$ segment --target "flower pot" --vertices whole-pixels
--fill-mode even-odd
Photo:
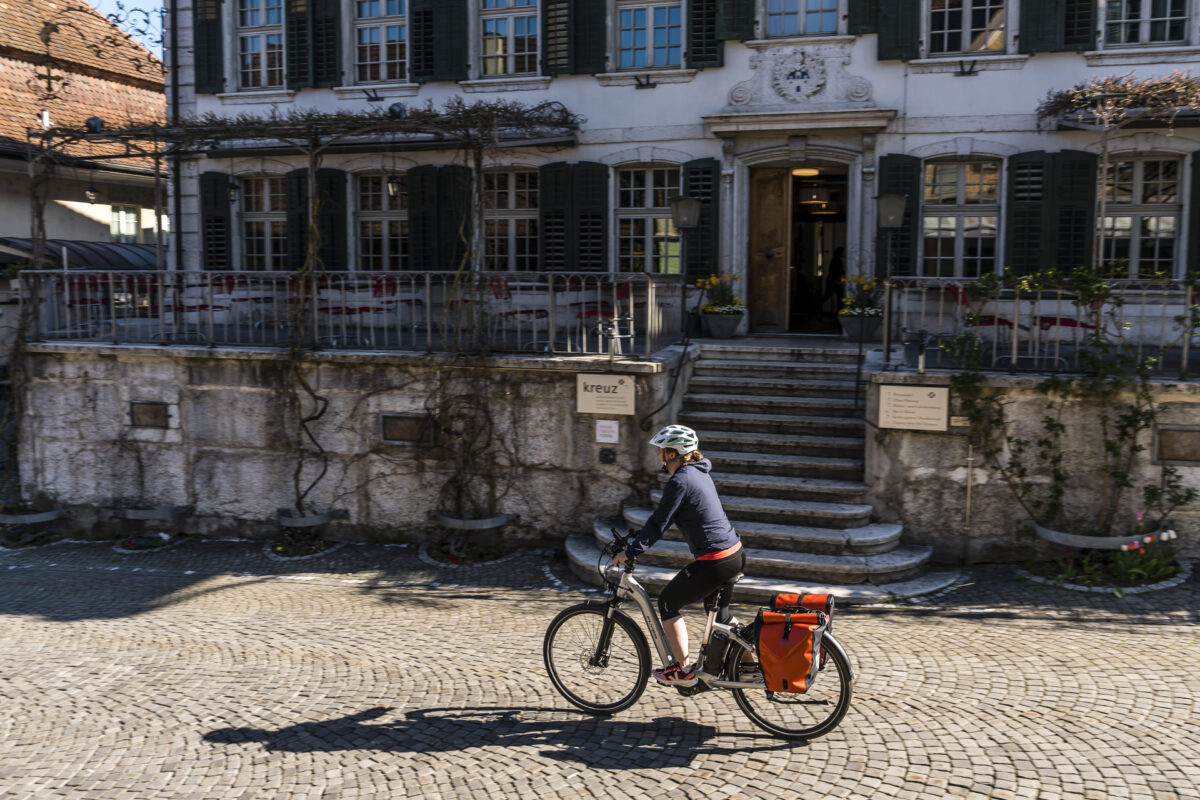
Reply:
[[[743,317],[743,313],[731,314],[723,314],[701,313],[702,323],[705,335],[711,338],[732,338]]]
[[[862,341],[866,342],[875,341],[882,323],[882,318],[878,316],[838,316],[844,338],[853,342]]]
[[[1046,541],[1077,549],[1120,550],[1132,546],[1140,546],[1150,543],[1145,540],[1151,536],[1153,542],[1161,539],[1161,532],[1157,530],[1140,534],[1132,534],[1121,536],[1092,536],[1073,534],[1058,531],[1044,527],[1035,522],[1032,526],[1039,537]]]

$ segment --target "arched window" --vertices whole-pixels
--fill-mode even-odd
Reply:
[[[999,195],[1000,160],[992,159],[928,161],[924,164],[921,212],[922,228],[922,274],[927,276],[950,277],[976,277],[996,270],[997,263],[997,235],[1000,206]]]
[[[1102,222],[1104,235],[1102,261],[1107,271],[1117,277],[1152,277],[1158,273],[1173,274],[1176,261],[1177,235],[1181,210],[1180,197],[1181,159],[1152,157],[1117,158],[1109,162],[1104,181],[1105,199],[1105,213]]]
[[[495,170],[485,172],[483,176],[485,268],[489,270],[536,270],[538,266],[538,172],[534,170]]]
[[[357,269],[365,271],[380,271],[401,270],[409,268],[408,246],[409,242],[408,201],[407,181],[404,174],[369,174],[356,176],[355,188],[356,198]]]
[[[253,176],[240,179],[239,210],[242,253],[242,264],[244,269],[273,271],[288,269],[288,243],[286,210],[285,179],[281,176]]]
[[[617,169],[617,206],[616,211],[618,272],[649,272],[663,274],[678,274],[681,270],[681,256],[680,237],[671,218],[670,199],[680,193],[680,168],[676,165],[639,165]]]

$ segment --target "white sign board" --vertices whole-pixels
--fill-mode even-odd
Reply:
[[[589,414],[622,415],[635,415],[635,378],[629,375],[590,374],[577,374],[577,412]]]
[[[615,420],[596,420],[596,443],[610,443],[615,444],[619,443],[620,438],[619,433],[619,421]]]
[[[949,387],[882,385],[880,389],[879,414],[879,428],[936,431],[948,431]]]

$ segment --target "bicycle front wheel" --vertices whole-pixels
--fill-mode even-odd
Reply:
[[[852,694],[852,674],[849,660],[841,646],[827,635],[824,663],[806,693],[769,692],[764,689],[732,689],[737,705],[755,725],[779,738],[795,740],[807,740],[827,734],[838,725],[848,710]],[[728,679],[761,684],[763,678],[756,654],[739,646],[732,646],[725,662],[725,673]]]
[[[647,684],[650,670],[650,652],[644,634],[626,614],[614,609],[611,621],[605,617],[609,607],[607,603],[584,603],[564,610],[551,623],[545,635],[543,651],[547,671],[556,688],[571,703],[587,712],[600,715],[614,714],[627,708],[639,699]]]

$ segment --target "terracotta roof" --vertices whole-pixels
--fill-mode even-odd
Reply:
[[[164,80],[161,62],[91,5],[80,0],[0,0],[0,56],[41,63],[50,58],[60,71],[85,73],[119,82],[127,82],[150,89],[163,86]],[[48,33],[49,45],[42,41],[42,32]]]
[[[165,94],[85,75],[67,75],[68,82],[53,99],[47,99],[39,95],[38,67],[32,63],[0,57],[0,149],[25,151],[27,130],[39,128],[38,116],[42,110],[47,111],[51,124],[58,127],[81,128],[85,120],[93,116],[100,116],[109,127],[120,127],[132,123],[165,122],[166,104]],[[75,157],[86,157],[124,151],[121,147],[102,143],[80,142],[67,147],[66,154]],[[112,163],[128,166],[148,166],[152,162],[131,159]]]

